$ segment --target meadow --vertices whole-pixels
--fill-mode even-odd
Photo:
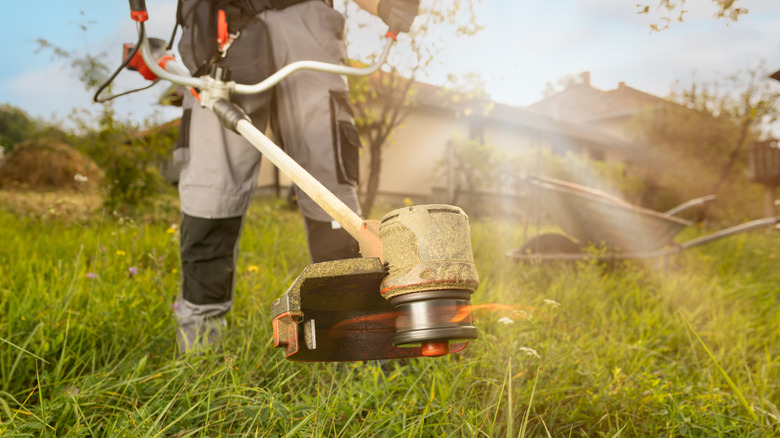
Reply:
[[[758,231],[725,239],[672,257],[664,263],[619,263],[519,264],[505,257],[507,251],[520,245],[529,231],[518,223],[493,219],[472,220],[472,241],[481,283],[472,304],[502,303],[511,309],[474,311],[480,337],[461,354],[391,362],[386,373],[375,364],[293,363],[272,346],[270,306],[308,263],[299,215],[275,200],[258,200],[252,205],[242,240],[236,297],[222,352],[177,358],[172,305],[179,287],[178,235],[176,207],[158,208],[136,219],[99,215],[72,217],[53,210],[26,214],[3,204],[0,208],[0,436],[179,437],[247,436],[438,437],[760,437],[780,435],[780,236],[776,230]],[[708,232],[691,227],[679,241]]]

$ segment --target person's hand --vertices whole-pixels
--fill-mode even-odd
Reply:
[[[394,32],[408,32],[414,20],[418,13],[419,9],[420,0],[380,0],[377,9],[377,14],[389,27],[389,31]]]

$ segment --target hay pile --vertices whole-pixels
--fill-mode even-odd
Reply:
[[[7,157],[0,166],[0,189],[9,190],[17,189],[41,191],[62,190],[78,192],[92,192],[99,189],[103,181],[103,173],[93,161],[73,148],[61,143],[46,139],[26,141],[18,145],[11,155]]]

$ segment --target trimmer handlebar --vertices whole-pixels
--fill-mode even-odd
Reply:
[[[288,76],[300,70],[310,70],[357,77],[368,76],[376,72],[386,61],[394,41],[393,37],[387,37],[386,43],[377,61],[368,67],[359,68],[314,61],[299,61],[289,64],[262,81],[252,85],[238,84],[232,81],[226,83],[229,94],[257,94],[268,90],[276,85]],[[151,71],[161,78],[177,84],[202,89],[209,88],[212,81],[207,77],[196,78],[191,76],[188,71],[176,63],[170,62],[166,64],[165,68],[160,67],[153,56],[147,38],[144,34],[140,49],[143,58]]]
[[[129,0],[130,7],[131,11],[131,18],[136,21],[141,22],[145,22],[148,18],[148,14],[146,9],[145,0]]]
[[[314,61],[297,61],[282,68],[261,82],[252,85],[238,84],[234,81],[226,81],[208,76],[194,77],[181,65],[169,56],[163,57],[166,61],[161,63],[161,57],[153,52],[146,34],[143,21],[147,19],[144,0],[130,0],[133,19],[137,21],[138,30],[140,38],[139,51],[149,71],[161,79],[199,90],[198,98],[201,105],[213,111],[225,123],[226,118],[232,120],[229,128],[244,136],[247,140],[306,193],[364,247],[371,256],[381,256],[381,244],[375,234],[369,233],[377,227],[373,224],[367,225],[362,219],[258,130],[242,112],[229,103],[231,94],[256,94],[268,90],[287,77],[300,70],[311,70],[334,74],[353,76],[367,76],[376,72],[386,62],[390,49],[395,41],[394,35],[387,34],[387,41],[377,61],[368,67],[359,68]]]

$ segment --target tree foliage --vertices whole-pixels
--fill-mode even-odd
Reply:
[[[655,153],[662,172],[650,176],[651,181],[661,188],[660,193],[666,192],[667,201],[656,200],[669,205],[682,199],[671,199],[670,192],[689,198],[711,194],[717,194],[721,199],[718,204],[725,206],[716,215],[723,219],[741,219],[758,213],[758,187],[751,184],[744,175],[747,159],[747,144],[771,135],[771,124],[778,119],[780,112],[777,103],[780,96],[776,86],[766,79],[764,68],[757,67],[727,77],[719,82],[704,84],[695,84],[683,89],[673,91],[668,98],[675,104],[649,109],[635,120],[637,132]]]
[[[546,98],[550,97],[560,92],[573,85],[583,84],[585,80],[582,73],[580,74],[567,74],[561,77],[555,82],[548,81],[545,86],[545,88],[542,92],[543,97]]]
[[[453,38],[467,37],[478,32],[483,28],[477,22],[474,7],[481,0],[429,0],[422,3],[421,10],[410,33],[401,35],[395,53],[400,55],[391,60],[390,67],[369,78],[350,78],[350,98],[355,111],[355,121],[361,134],[368,157],[367,171],[361,179],[360,195],[362,212],[367,215],[374,204],[379,187],[383,148],[390,144],[391,133],[417,108],[416,97],[418,90],[415,82],[424,77],[435,60],[446,44],[451,44]],[[361,34],[368,24],[349,18],[347,31],[348,35]],[[360,49],[353,41],[361,39],[347,38],[351,49]],[[356,13],[349,8],[348,2],[345,16],[352,16]],[[368,56],[365,62],[372,62],[374,57]]]
[[[495,190],[499,182],[500,171],[496,171],[506,162],[506,154],[501,150],[478,139],[471,139],[467,140],[457,136],[450,141],[448,148],[448,157],[443,167],[448,174],[448,185],[452,192],[447,202],[456,205],[460,202],[460,198],[465,191],[484,190]]]
[[[71,136],[60,128],[52,124],[29,116],[24,110],[9,104],[2,104],[0,107],[0,145],[3,149],[3,153],[7,155],[13,151],[18,144],[28,140],[34,140],[43,137],[48,139],[67,143]]]
[[[458,205],[470,211],[488,214],[499,211],[503,214],[510,213],[524,216],[539,208],[528,196],[525,178],[529,176],[547,176],[580,184],[606,192],[634,203],[638,202],[644,188],[643,180],[636,173],[630,172],[628,164],[594,159],[581,152],[568,151],[563,154],[554,152],[548,147],[538,146],[509,151],[477,139],[465,139],[455,136],[449,145],[447,158],[439,163],[438,172],[445,173],[451,191],[447,202]],[[493,198],[485,193],[498,194],[506,199]]]
[[[651,31],[659,31],[667,29],[672,21],[683,22],[685,15],[688,11],[685,7],[686,0],[657,0],[655,9],[660,11],[659,23],[654,23],[650,24]],[[737,21],[741,15],[748,14],[748,9],[736,6],[739,0],[711,0],[716,8],[714,16],[718,19],[723,19],[729,21]],[[649,0],[644,0],[636,5],[639,10],[638,14],[651,14],[652,5],[655,1],[648,3]]]
[[[37,136],[41,128],[39,122],[29,117],[28,114],[21,109],[8,104],[4,104],[0,106],[0,144],[3,148],[5,153],[10,153],[17,144]]]
[[[97,126],[93,128],[90,120],[81,120],[79,124],[84,133],[74,140],[75,146],[96,162],[105,173],[104,196],[103,206],[110,211],[123,215],[132,215],[141,207],[146,206],[162,189],[164,182],[158,170],[158,166],[166,157],[176,136],[177,127],[171,125],[142,131],[139,127],[129,122],[119,120],[110,103],[104,103],[102,107]]]

